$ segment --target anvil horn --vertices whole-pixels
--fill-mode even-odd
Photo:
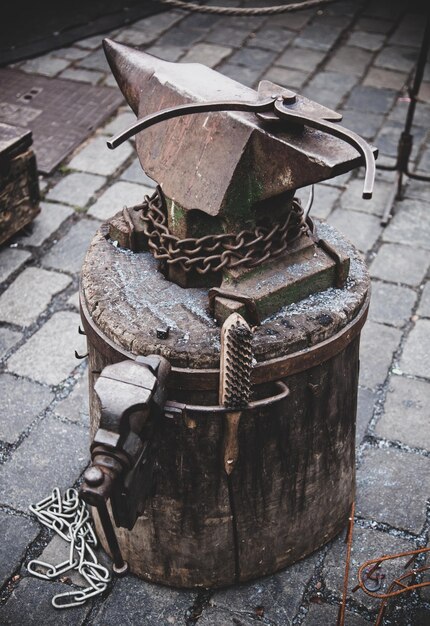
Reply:
[[[162,186],[164,194],[182,211],[198,209],[214,217],[219,216],[228,222],[245,223],[256,218],[255,207],[265,208],[274,197],[282,197],[298,188],[336,176],[362,164],[362,159],[354,148],[337,138],[308,127],[289,126],[280,122],[259,119],[253,113],[231,112],[203,113],[175,118],[155,125],[136,135],[136,147],[143,169]],[[116,42],[105,40],[104,47],[109,64],[121,90],[135,113],[140,118],[166,108],[191,103],[225,100],[257,102],[260,94],[203,65],[170,63]],[[309,111],[323,119],[340,120],[340,115],[301,96],[297,96],[297,111]],[[276,93],[282,93],[283,88],[263,80],[263,92],[273,88]]]

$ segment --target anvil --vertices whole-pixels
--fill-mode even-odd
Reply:
[[[167,205],[167,225],[171,234],[182,239],[238,232],[255,228],[261,224],[272,225],[283,220],[290,211],[296,190],[349,171],[364,163],[363,153],[367,153],[366,164],[374,166],[372,151],[358,135],[352,142],[336,135],[340,114],[269,81],[262,81],[257,92],[201,64],[172,63],[161,60],[143,52],[106,39],[104,46],[109,65],[127,101],[141,122],[123,135],[122,139],[136,133],[136,148],[143,170],[159,184]],[[210,286],[218,285],[236,287],[239,280],[242,289],[252,289],[242,281],[249,278],[249,271],[233,271],[226,266],[222,278],[205,275],[203,283]],[[314,245],[315,239],[305,235],[276,265],[297,262],[297,251],[306,254],[306,249]],[[202,284],[202,278],[170,268],[167,276],[185,287]],[[221,105],[215,108],[216,103],[239,106],[249,104],[250,110],[223,110]],[[289,117],[275,116],[276,109],[282,114],[284,110]],[[257,107],[267,102],[268,106],[257,113]],[[295,299],[310,289],[296,291]],[[251,297],[259,301],[261,294],[252,293]],[[322,281],[319,288],[327,288],[327,281]],[[119,143],[118,139],[110,142],[110,148]],[[265,315],[274,307],[263,307]],[[209,101],[215,104],[203,110]],[[266,266],[271,271],[273,261]]]

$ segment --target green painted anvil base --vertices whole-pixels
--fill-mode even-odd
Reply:
[[[265,319],[285,306],[298,302],[311,294],[321,292],[331,287],[341,287],[348,275],[350,259],[340,251],[333,248],[334,254],[330,255],[306,235],[296,244],[296,249],[287,253],[279,258],[237,278],[228,277],[223,280],[220,290],[236,295],[240,294],[252,300],[255,304],[259,320]],[[214,302],[214,316],[221,325],[231,313],[238,312],[252,323],[246,305],[232,298],[217,296]]]

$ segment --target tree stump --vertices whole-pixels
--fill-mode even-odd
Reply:
[[[35,155],[30,148],[32,141],[31,131],[0,123],[0,245],[7,240],[33,220],[40,211],[38,204],[39,194],[38,178]]]
[[[317,224],[318,234],[351,258],[350,273],[344,289],[329,288],[283,308],[254,328],[253,345],[255,361],[252,376],[255,405],[243,411],[239,427],[239,459],[229,478],[224,471],[222,449],[224,421],[218,402],[220,330],[208,311],[206,289],[184,289],[164,279],[150,253],[135,253],[118,248],[109,240],[107,224],[102,226],[90,246],[81,274],[81,311],[89,347],[91,427],[93,435],[99,424],[100,408],[92,386],[105,365],[141,355],[159,354],[170,360],[169,400],[187,404],[188,409],[176,418],[166,415],[161,418],[161,443],[158,455],[159,467],[153,498],[132,531],[117,529],[120,547],[134,574],[148,580],[179,587],[218,587],[270,574],[304,557],[334,537],[345,526],[354,496],[355,462],[355,426],[358,373],[359,335],[367,314],[369,279],[364,263],[354,248],[329,225]],[[157,328],[171,328],[167,339],[157,339]],[[195,409],[190,405],[214,406],[211,411]],[[101,525],[97,527],[105,546]],[[289,394],[281,392],[287,385]]]

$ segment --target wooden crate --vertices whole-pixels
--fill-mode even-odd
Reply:
[[[39,204],[39,192],[38,179],[35,155],[31,149],[32,139],[31,131],[1,123],[0,124],[0,244],[8,240],[16,233],[33,220],[40,211]]]

